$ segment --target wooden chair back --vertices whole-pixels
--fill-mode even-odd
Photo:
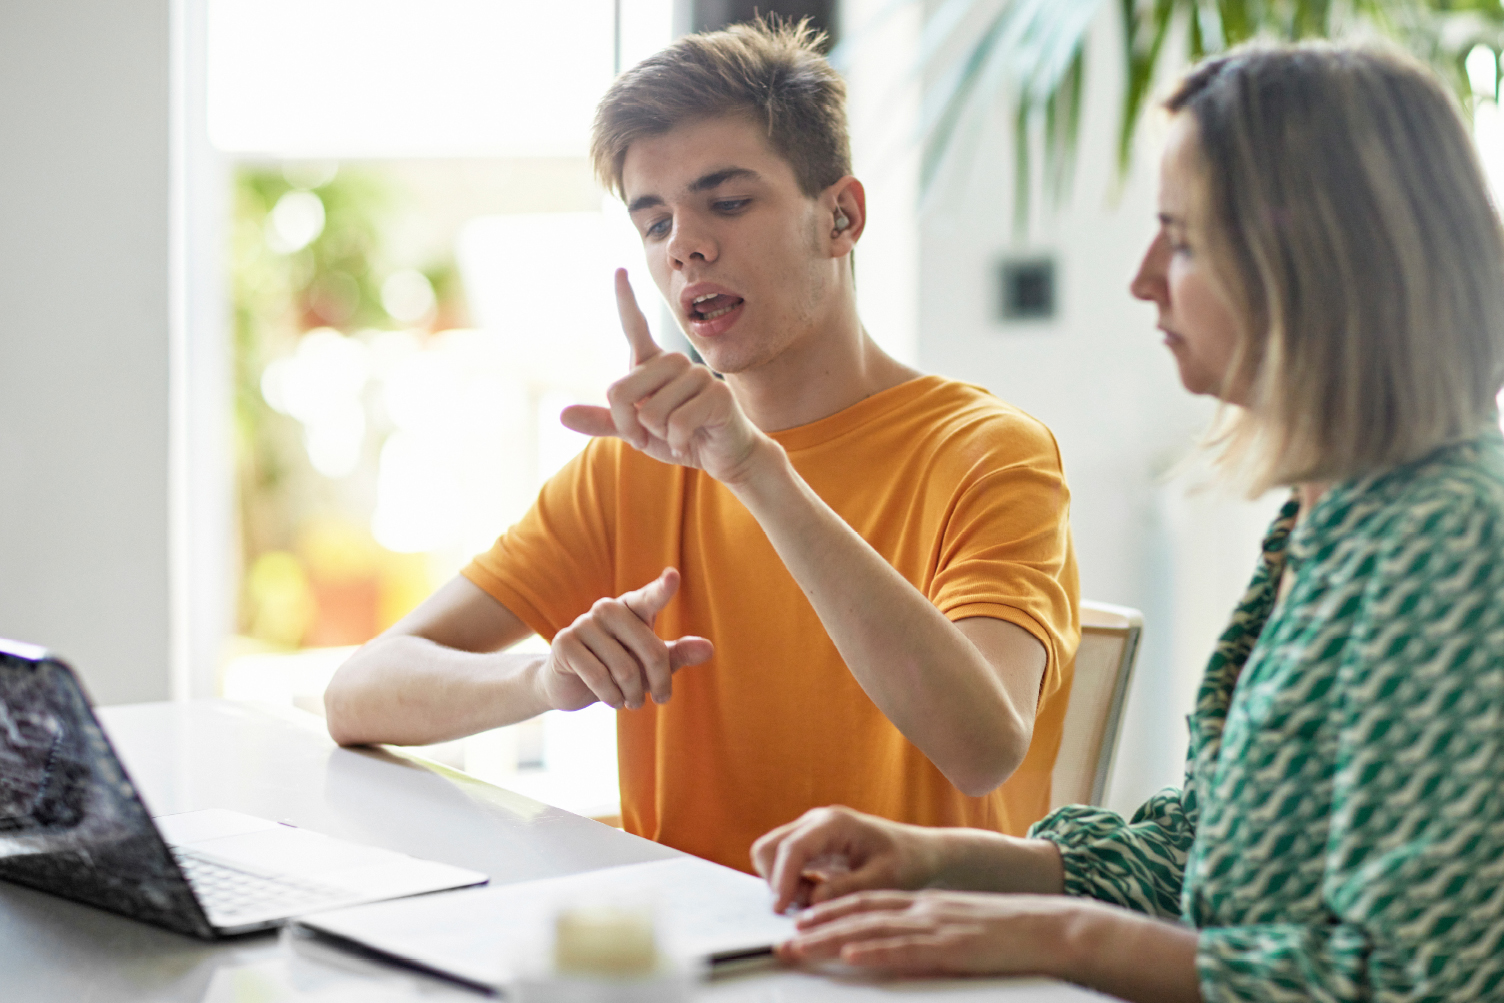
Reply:
[[[1111,775],[1121,720],[1143,629],[1142,613],[1131,608],[1084,601],[1081,605],[1082,638],[1077,653],[1059,752],[1052,773],[1051,810],[1065,804],[1102,805]]]

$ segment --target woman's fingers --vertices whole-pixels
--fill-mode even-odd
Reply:
[[[850,965],[878,969],[894,973],[916,974],[953,971],[953,961],[950,957],[950,942],[943,938],[929,934],[904,934],[906,935],[861,940],[844,944],[839,952],[840,961]]]
[[[935,923],[916,917],[905,911],[889,909],[847,916],[816,931],[801,934],[787,943],[788,952],[801,960],[821,960],[839,957],[849,945],[933,933]]]
[[[774,910],[782,912],[793,906],[803,907],[863,889],[895,886],[903,851],[896,840],[901,833],[894,823],[838,806],[810,810],[798,819],[766,834],[753,846],[753,865],[774,891]]]
[[[809,811],[794,823],[792,830],[781,838],[773,849],[768,879],[775,896],[774,910],[781,912],[793,906],[803,907],[809,904],[814,884],[813,876],[808,873],[813,862],[845,854],[848,842],[841,830],[848,827],[843,814],[836,809],[822,808]]]
[[[766,880],[770,879],[771,872],[775,863],[778,849],[785,838],[798,829],[802,822],[802,817],[778,827],[766,833],[755,841],[751,851],[752,863],[759,876]]]
[[[798,935],[779,947],[778,956],[791,963],[837,959],[845,963],[895,972],[977,974],[1044,974],[1052,972],[1050,955],[1064,925],[1071,922],[1082,906],[1063,897],[927,891],[918,893],[870,892],[850,896],[809,910],[799,918]]]
[[[918,893],[902,891],[862,891],[814,906],[799,915],[796,921],[797,926],[801,931],[814,929],[852,916],[880,912],[894,912],[909,909],[920,898]]]

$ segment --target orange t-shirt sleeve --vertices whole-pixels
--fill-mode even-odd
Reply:
[[[614,492],[618,457],[617,440],[594,440],[545,484],[531,509],[487,551],[476,557],[461,573],[547,640],[602,598],[614,594],[614,558],[616,519]]]
[[[1047,663],[1040,696],[1045,699],[1061,685],[1063,667],[1073,658],[1079,637],[1079,622],[1074,598],[1079,589],[1069,530],[1069,494],[1055,441],[1045,429],[1031,422],[1008,422],[1007,434],[1012,442],[1006,461],[963,478],[943,532],[939,565],[930,589],[931,602],[952,621],[979,615],[1012,622],[1033,635],[1046,649]]]

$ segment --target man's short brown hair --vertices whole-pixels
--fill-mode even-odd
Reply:
[[[683,124],[712,117],[739,114],[766,126],[769,145],[790,164],[803,193],[811,198],[850,172],[850,151],[845,109],[845,83],[819,52],[826,35],[812,28],[807,19],[794,23],[773,18],[762,18],[717,32],[685,36],[619,76],[598,105],[592,132],[591,157],[597,176],[605,187],[622,196],[622,167],[630,144],[638,139],[664,134]]]

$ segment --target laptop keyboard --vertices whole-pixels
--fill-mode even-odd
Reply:
[[[290,916],[352,898],[350,891],[285,876],[266,876],[235,868],[205,857],[182,847],[173,847],[171,852],[212,922],[218,926],[232,925],[236,917],[275,914]]]

